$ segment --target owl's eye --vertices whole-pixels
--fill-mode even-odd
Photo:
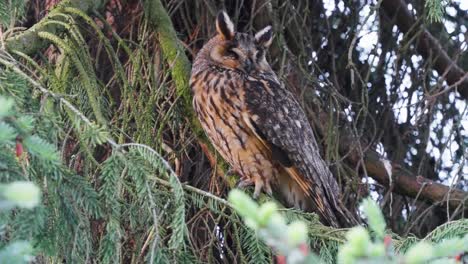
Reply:
[[[239,58],[238,54],[235,52],[231,50],[227,50],[225,54],[225,56],[231,59],[234,59],[235,60]]]

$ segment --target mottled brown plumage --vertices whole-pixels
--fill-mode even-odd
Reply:
[[[324,223],[335,226],[345,225],[349,217],[338,199],[340,191],[336,182],[325,163],[320,157],[313,132],[302,109],[292,94],[281,84],[265,58],[265,53],[272,41],[272,30],[269,26],[252,36],[234,31],[234,27],[226,13],[222,12],[217,17],[216,25],[218,34],[204,45],[194,61],[190,84],[194,95],[193,102],[194,108],[206,133],[218,151],[223,157],[242,178],[241,186],[255,184],[255,197],[262,190],[272,194],[272,189],[278,191],[282,199],[290,206],[318,213]]]

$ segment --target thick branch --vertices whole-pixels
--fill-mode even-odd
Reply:
[[[166,62],[171,66],[171,76],[175,83],[177,94],[182,100],[182,109],[190,123],[192,129],[197,137],[197,140],[201,143],[202,149],[209,158],[213,156],[212,154],[216,152],[209,141],[206,137],[196,116],[192,107],[192,97],[189,85],[189,80],[191,72],[191,64],[185,53],[184,47],[182,46],[174,28],[171,20],[160,0],[145,0],[144,5],[145,15],[150,25],[156,33]],[[223,174],[226,166],[223,160],[219,159],[215,167],[213,166],[219,176]]]
[[[434,59],[434,68],[440,76],[444,76],[448,84],[451,85],[458,86],[458,90],[463,99],[468,99],[468,76],[463,69],[458,66],[448,55],[437,40],[432,35],[429,31],[423,28],[417,42],[417,51],[426,59]],[[386,13],[392,18],[394,18],[395,23],[402,32],[409,33],[410,29],[412,34],[418,34],[418,30],[411,30],[411,29],[416,23],[415,19],[407,8],[407,3],[403,0],[383,0],[382,6]]]
[[[39,37],[39,32],[47,32],[55,35],[67,30],[63,27],[53,23],[49,23],[48,19],[52,17],[57,20],[63,20],[63,17],[55,17],[55,14],[62,11],[64,8],[69,7],[78,9],[86,13],[99,8],[103,6],[108,0],[82,0],[78,1],[68,0],[63,0],[43,19],[27,30],[13,37],[6,39],[5,44],[7,50],[17,50],[29,55],[33,54],[38,50],[45,47],[50,44],[49,40],[44,38]],[[71,16],[75,16],[74,14],[70,14]]]
[[[392,170],[392,185],[394,186],[393,191],[399,194],[411,197],[418,197],[418,199],[428,201],[432,203],[445,203],[448,201],[450,208],[454,209],[459,206],[468,207],[468,193],[461,190],[450,187],[433,181],[423,177],[424,176],[416,176],[409,171],[400,167],[399,165],[393,163]],[[389,187],[390,185],[390,180],[383,163],[378,154],[374,151],[368,151],[365,156],[365,166],[370,177],[371,177],[384,186]]]
[[[189,81],[191,68],[189,60],[186,55],[185,51],[178,38],[170,18],[160,0],[146,0],[144,3],[144,7],[145,15],[149,23],[155,30],[165,58],[168,64],[171,65],[171,75],[176,85],[177,95],[181,97],[183,101],[183,106],[187,113],[188,114],[193,112],[191,106],[191,93],[189,87]]]
[[[355,144],[360,144],[358,139],[354,138],[349,131],[341,131],[340,143],[340,153],[347,156],[348,160],[356,166],[361,162],[361,158],[363,159],[365,168],[369,177],[370,177],[386,187],[392,187],[393,192],[421,200],[430,202],[434,204],[448,202],[451,209],[455,209],[460,206],[464,209],[468,207],[468,193],[433,181],[422,176],[418,176],[409,171],[404,169],[402,165],[393,163],[391,166],[392,171],[391,182],[383,161],[375,150],[369,149],[364,153],[364,158],[359,151]],[[318,118],[314,124],[318,128],[320,132],[326,131],[327,124],[328,120],[325,114]]]

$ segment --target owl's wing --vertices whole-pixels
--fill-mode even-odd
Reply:
[[[273,158],[284,167],[290,176],[313,201],[318,211],[330,221],[336,220],[331,207],[335,207],[337,203],[337,194],[340,193],[338,185],[319,153],[318,147],[311,127],[302,109],[291,93],[280,85],[274,78],[266,78],[260,79],[248,78],[245,87],[245,100],[250,119],[245,121],[249,123],[255,133],[271,150]]]

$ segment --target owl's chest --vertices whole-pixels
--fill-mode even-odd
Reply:
[[[230,74],[214,73],[207,73],[197,81],[193,82],[192,89],[194,93],[193,104],[196,112],[201,122],[203,127],[210,138],[217,146],[222,146],[225,151],[232,149],[236,145],[245,146],[249,134],[247,129],[242,121],[242,115],[246,112],[245,103],[242,86],[242,82],[234,78]]]
[[[237,170],[241,173],[245,174],[249,174],[262,169],[261,167],[271,167],[266,149],[248,126],[245,121],[250,115],[246,107],[244,88],[243,81],[236,78],[230,78],[224,74],[214,74],[206,76],[201,76],[198,81],[192,80],[192,89],[194,93],[193,104],[198,117],[204,129],[208,136],[222,156]]]

